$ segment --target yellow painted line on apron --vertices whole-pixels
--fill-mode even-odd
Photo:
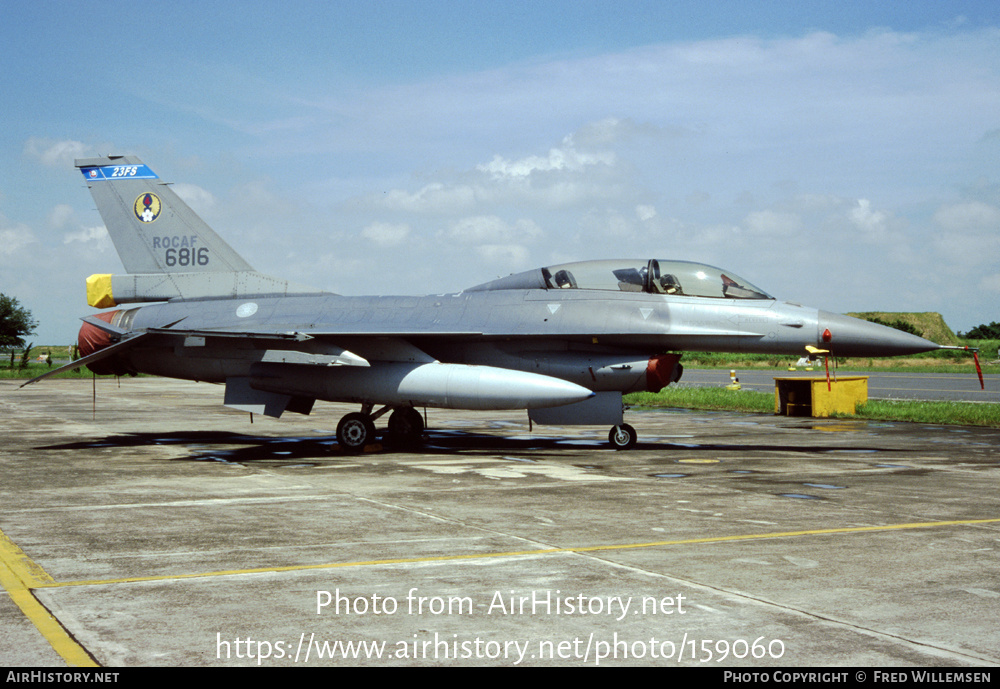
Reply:
[[[209,577],[316,570],[355,567],[512,557],[650,548],[670,546],[775,539],[806,536],[880,532],[911,529],[922,529],[995,523],[1000,522],[1000,518],[927,522],[875,526],[834,528],[711,537],[624,544],[611,544],[587,546],[468,554],[460,554],[347,562],[237,569],[210,572],[121,578],[117,579],[89,580],[43,583],[35,587],[40,588],[66,587],[180,580]]]
[[[0,530],[0,584],[8,593],[11,599],[22,611],[54,649],[70,666],[85,667],[98,667],[97,663],[67,632],[62,626],[34,596],[31,589],[55,584],[52,578]]]

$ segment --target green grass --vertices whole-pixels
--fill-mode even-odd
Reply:
[[[938,401],[913,402],[896,400],[869,400],[867,403],[858,407],[855,417],[874,420],[886,420],[933,424],[963,425],[1000,427],[1000,404]]]
[[[675,407],[695,409],[726,410],[755,413],[774,412],[774,395],[748,390],[728,390],[722,387],[683,387],[671,386],[658,393],[634,393],[625,396],[625,402],[633,406],[650,407]]]
[[[856,415],[847,417],[872,420],[895,421],[950,425],[970,425],[1000,428],[1000,404],[992,403],[870,400],[867,404],[859,406]],[[734,391],[723,388],[671,387],[657,393],[638,393],[627,395],[624,400],[629,404],[637,407],[658,408],[666,407],[715,410],[726,410],[750,413],[774,413],[774,394],[745,390]]]
[[[27,380],[44,374],[56,368],[62,364],[55,364],[51,367],[43,363],[33,362],[29,363],[26,368],[19,368],[16,361],[14,369],[9,369],[9,358],[5,361],[0,361],[0,380]],[[90,378],[93,374],[86,367],[82,367],[73,371],[66,372],[53,376],[53,379],[64,378]]]

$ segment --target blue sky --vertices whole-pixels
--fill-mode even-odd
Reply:
[[[41,322],[34,341],[53,345],[73,341],[85,306],[85,276],[123,270],[72,159],[106,153],[137,154],[164,178],[255,267],[264,272],[345,294],[415,294],[454,291],[516,271],[562,261],[612,257],[679,258],[725,266],[779,297],[830,310],[939,311],[956,331],[1000,318],[1000,6],[995,2],[326,2],[16,3],[0,0],[2,127],[0,131],[0,292],[17,296]]]

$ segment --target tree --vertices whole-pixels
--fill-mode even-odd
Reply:
[[[968,339],[1000,339],[1000,324],[994,321],[987,325],[982,324],[964,334],[964,337]]]
[[[16,298],[0,294],[0,348],[23,348],[25,344],[24,337],[32,333],[39,323],[33,319],[30,311],[20,306]]]
[[[864,316],[864,319],[870,322],[890,327],[895,329],[922,337],[923,335],[917,328],[910,323],[901,319],[885,320],[875,316]]]

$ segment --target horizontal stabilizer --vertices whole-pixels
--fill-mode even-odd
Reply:
[[[130,332],[95,316],[86,316],[88,317],[81,318],[81,320],[116,338],[126,337]]]
[[[70,371],[96,362],[119,353],[124,350],[130,348],[151,335],[148,333],[143,333],[117,343],[99,350],[91,354],[32,379],[24,383],[20,387],[24,387],[60,373]]]

